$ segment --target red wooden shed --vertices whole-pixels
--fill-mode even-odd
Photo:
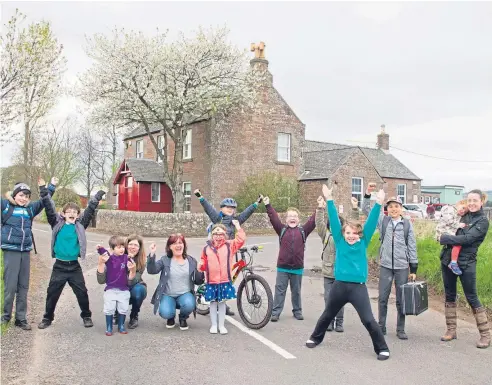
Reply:
[[[152,212],[171,213],[173,205],[172,191],[164,181],[162,165],[155,161],[147,159],[134,159],[126,159],[122,162],[113,182],[116,188],[118,208],[120,210],[147,212]]]

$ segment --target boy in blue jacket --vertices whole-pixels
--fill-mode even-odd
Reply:
[[[34,217],[41,213],[44,207],[41,200],[30,202],[31,188],[25,183],[20,182],[15,184],[13,191],[6,194],[6,199],[1,199],[1,217],[2,221],[1,238],[1,248],[3,252],[4,273],[3,271],[4,299],[1,321],[2,325],[9,323],[12,316],[14,297],[16,302],[15,325],[24,330],[32,330],[26,318],[27,308],[27,298],[30,276],[30,253],[33,248],[32,222]],[[58,180],[53,178],[47,192],[54,193]],[[40,181],[44,187],[45,182]]]

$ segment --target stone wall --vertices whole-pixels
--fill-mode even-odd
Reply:
[[[136,233],[143,236],[168,237],[170,234],[179,232],[191,237],[203,237],[207,236],[206,229],[211,220],[204,214],[200,213],[169,214],[167,213],[149,213],[113,210],[98,210],[96,221],[96,228],[107,233],[118,235],[128,235],[132,233]],[[247,234],[274,234],[274,232],[267,215],[268,214],[254,213],[243,226]],[[304,223],[308,218],[309,214],[301,214],[301,223]],[[280,214],[282,220],[286,219],[284,214]]]

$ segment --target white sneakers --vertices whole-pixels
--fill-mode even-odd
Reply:
[[[228,332],[226,328],[225,327],[221,327],[220,330],[218,329],[217,325],[212,325],[210,329],[210,333],[212,334],[216,334],[220,333],[222,335],[228,334]]]

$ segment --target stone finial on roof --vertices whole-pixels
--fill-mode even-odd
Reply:
[[[381,133],[385,133],[385,125],[383,124],[379,127],[381,127]]]
[[[255,58],[258,59],[265,59],[265,46],[266,46],[264,42],[260,42],[259,44],[251,43],[251,52],[255,52]]]

